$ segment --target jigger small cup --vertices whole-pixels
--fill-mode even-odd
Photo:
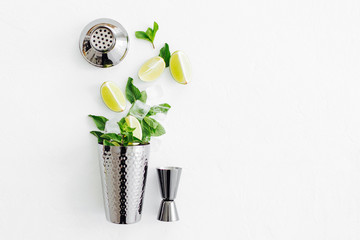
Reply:
[[[182,168],[178,167],[162,167],[157,169],[159,179],[161,194],[163,199],[160,207],[158,216],[158,220],[167,222],[178,221],[179,219],[177,209],[174,201],[176,197],[177,192],[180,178],[181,174]]]

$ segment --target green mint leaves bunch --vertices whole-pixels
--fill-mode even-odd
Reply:
[[[145,31],[147,32],[141,31],[136,31],[135,34],[136,38],[141,39],[147,40],[147,41],[151,42],[152,45],[155,50],[154,41],[155,37],[157,30],[158,32],[159,27],[157,23],[155,22],[154,21],[153,28],[152,30],[150,27]]]
[[[149,28],[145,31],[147,32],[141,31],[136,31],[135,34],[136,38],[146,40],[152,43],[153,48],[155,49],[154,41],[155,37],[155,36],[159,28],[158,24],[155,21],[154,24],[153,29]],[[169,46],[166,42],[163,48],[161,48],[159,56],[163,58],[167,68],[169,65],[171,54],[169,48]]]
[[[90,133],[94,135],[98,139],[98,143],[107,146],[125,146],[137,144],[144,144],[148,143],[151,139],[151,137],[155,137],[160,136],[166,133],[164,127],[156,120],[152,117],[160,113],[166,114],[171,107],[168,103],[164,103],[150,107],[148,112],[140,112],[144,109],[135,109],[134,106],[138,100],[139,101],[145,104],[147,99],[146,91],[140,91],[133,83],[133,79],[129,77],[126,87],[125,95],[127,99],[132,105],[127,115],[124,117],[117,123],[119,127],[120,133],[109,133],[105,132],[105,127],[108,119],[102,116],[89,115],[93,120],[95,124],[99,131],[91,131]],[[136,138],[133,134],[135,128],[131,128],[127,122],[126,117],[130,115],[136,117],[140,123],[142,130],[142,139]],[[144,115],[141,119],[140,114],[143,113]]]
[[[159,113],[166,114],[171,107],[168,103],[163,103],[158,105],[152,106],[143,119],[138,118],[142,128],[142,141],[146,143],[150,141],[151,137],[161,136],[166,133],[164,127],[157,121],[152,117]],[[139,115],[132,111],[134,106],[137,100],[142,101],[140,102],[146,103],[147,95],[145,91],[141,92],[138,88],[133,85],[133,79],[129,77],[126,87],[125,95],[128,100],[132,105],[130,109],[129,114],[135,116]]]
[[[143,141],[133,136],[133,132],[136,128],[132,128],[126,123],[125,118],[123,118],[118,122],[118,124],[120,130],[120,134],[114,133],[105,133],[105,128],[106,122],[109,120],[106,118],[101,116],[89,115],[93,120],[99,131],[91,131],[90,133],[94,135],[98,139],[98,143],[107,146],[127,146],[136,143],[143,143]]]

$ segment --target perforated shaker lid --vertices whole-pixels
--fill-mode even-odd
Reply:
[[[128,51],[129,43],[129,39],[128,34],[124,27],[119,23],[114,20],[105,18],[101,18],[93,21],[88,24],[83,30],[80,36],[79,45],[81,53],[86,60],[91,64],[95,66],[104,68],[113,66],[119,63],[126,55]]]

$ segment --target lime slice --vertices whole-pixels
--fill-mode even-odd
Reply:
[[[165,68],[165,63],[162,57],[156,56],[158,57],[154,57],[145,62],[141,67],[138,73],[139,78],[144,81],[149,82],[149,81],[153,81],[159,77],[161,75]]]
[[[115,83],[111,82],[104,82],[101,86],[100,90],[102,98],[107,107],[113,111],[117,112],[121,112],[125,110],[126,106],[126,101],[124,96],[122,92],[118,86]]]
[[[171,55],[170,62],[170,70],[173,77],[176,82],[183,84],[188,84],[190,80],[192,74],[191,65],[189,59],[185,53],[181,51],[176,51]]]
[[[141,140],[142,138],[142,129],[140,123],[137,118],[134,117],[130,115],[125,118],[126,123],[132,128],[136,128],[135,129],[133,132],[133,136]]]

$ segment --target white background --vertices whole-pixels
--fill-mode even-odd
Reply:
[[[0,216],[0,239],[168,239],[315,240],[332,239],[351,240],[360,239],[360,117],[359,110],[360,94],[360,3],[355,0],[283,0],[205,1],[185,0],[79,1],[1,0],[0,5],[0,57],[1,103]],[[106,222],[104,213],[95,138],[88,133],[95,128],[87,114],[105,115],[109,118],[122,116],[109,111],[99,97],[99,87],[105,81],[115,81],[123,90],[128,76],[134,77],[136,85],[142,90],[151,86],[161,86],[164,90],[163,100],[173,105],[165,123],[167,134],[163,137],[161,146],[152,150],[142,221],[132,225],[117,225]],[[119,65],[109,69],[94,68],[79,55],[78,42],[80,32],[87,23],[101,17],[112,18],[120,22],[128,31],[131,43],[129,54]],[[185,87],[173,81],[168,70],[154,83],[147,84],[140,82],[136,75],[141,63],[156,55],[165,42],[169,43],[171,51],[182,50],[188,54],[193,66],[193,82]],[[177,203],[181,221],[174,223],[163,223],[156,220],[160,197],[155,168],[163,165],[182,166],[183,171],[178,194]],[[155,40],[156,50],[147,42],[134,38],[135,30],[145,30],[155,19],[159,24],[160,28]]]

